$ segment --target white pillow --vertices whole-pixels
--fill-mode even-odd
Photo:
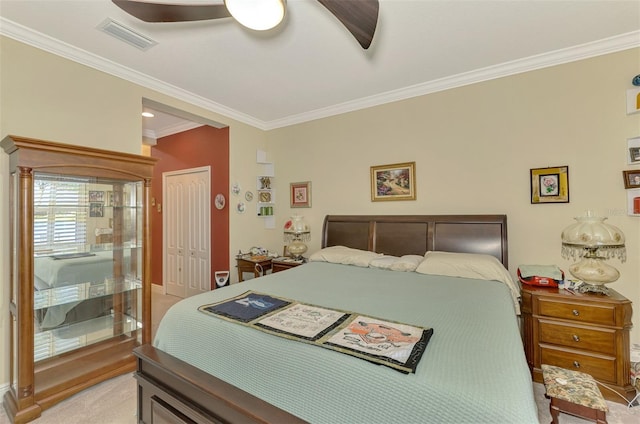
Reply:
[[[320,261],[365,267],[368,267],[371,260],[384,256],[378,253],[362,250],[350,248],[343,246],[332,246],[320,250],[311,255],[309,259],[311,261]]]
[[[393,263],[390,268],[391,270],[398,271],[403,271],[410,272],[415,271],[420,264],[424,259],[424,257],[419,255],[404,255]]]
[[[394,263],[401,258],[394,256],[388,256],[387,255],[372,259],[369,264],[369,267],[375,268],[386,269],[390,269]]]
[[[517,313],[519,313],[519,301],[520,293],[519,288],[514,282],[510,274],[502,264],[496,257],[485,254],[457,253],[434,251],[425,252],[425,258],[415,271],[424,274],[429,274],[498,281],[503,283],[509,287]]]

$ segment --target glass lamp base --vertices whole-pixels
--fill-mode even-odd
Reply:
[[[288,251],[291,256],[295,259],[297,260],[301,259],[303,254],[307,251],[307,247],[306,244],[305,244],[300,241],[297,240],[292,242],[292,243],[288,245]]]
[[[583,283],[583,284],[578,287],[577,291],[581,293],[597,293],[609,296],[609,290],[605,285],[599,284],[590,284],[586,282]]]
[[[593,258],[589,257],[584,257],[582,260],[570,266],[569,270],[572,275],[578,279],[588,284],[597,285],[602,285],[616,281],[620,275],[617,269],[607,264],[602,258],[598,257]]]

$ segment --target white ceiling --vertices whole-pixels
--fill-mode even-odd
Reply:
[[[327,10],[314,0],[288,0],[286,21],[274,30],[259,33],[245,29],[230,18],[210,21],[185,23],[145,23],[127,14],[108,0],[0,0],[0,34],[19,40],[266,130],[498,77],[606,53],[640,46],[640,1],[544,0],[380,0],[378,27],[370,48],[364,51],[353,37]],[[158,42],[153,48],[141,51],[97,29],[108,17]],[[186,0],[182,3],[219,3],[223,0]],[[163,134],[164,128],[147,126],[152,131]],[[629,78],[640,71],[640,62],[639,69],[630,70]]]

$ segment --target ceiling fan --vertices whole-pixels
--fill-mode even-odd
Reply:
[[[116,5],[131,15],[146,22],[177,22],[206,20],[233,17],[243,25],[247,26],[236,11],[234,3],[241,3],[241,0],[224,0],[224,4],[174,4],[129,0],[112,0]],[[347,29],[356,39],[364,49],[368,49],[372,41],[376,29],[379,7],[378,0],[316,0],[331,12]],[[265,28],[252,28],[255,29],[268,29],[278,24],[284,15],[286,0],[275,0],[281,11],[280,15],[272,26]],[[255,12],[256,8],[264,4],[264,0],[243,0],[246,5],[245,8]]]

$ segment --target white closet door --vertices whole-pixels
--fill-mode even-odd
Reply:
[[[205,167],[164,173],[163,180],[164,216],[163,220],[164,230],[164,252],[163,271],[165,288],[168,294],[180,297],[187,297],[210,290],[211,281],[210,260],[210,167]]]
[[[210,290],[211,285],[210,258],[210,199],[209,176],[208,172],[198,172],[189,175],[188,187],[188,201],[184,203],[189,204],[188,217],[188,269],[189,279],[186,286],[186,293],[187,297]]]

